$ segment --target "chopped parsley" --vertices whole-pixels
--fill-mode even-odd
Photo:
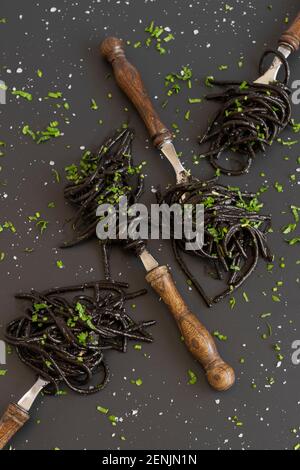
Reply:
[[[179,94],[181,90],[181,84],[185,82],[190,90],[192,87],[192,83],[191,78],[192,80],[193,74],[192,69],[188,66],[183,66],[179,72],[178,73],[174,73],[168,74],[165,78],[165,87],[168,88],[167,95],[170,97],[174,95]]]
[[[46,98],[57,99],[58,99],[62,98],[63,94],[62,96],[62,92],[48,92],[48,94]]]
[[[95,100],[96,99],[91,99],[91,110],[95,110],[95,111],[99,109],[99,108]]]
[[[53,138],[57,138],[61,136],[61,132],[58,127],[59,123],[56,121],[54,121],[49,123],[45,130],[39,131],[33,131],[30,127],[29,125],[24,125],[23,129],[22,130],[23,135],[27,136],[27,135],[31,137],[33,141],[34,141],[38,144],[40,144],[48,141]]]
[[[282,144],[284,146],[291,147],[298,144],[299,141],[298,140],[290,141],[284,141],[284,140],[280,138],[276,140],[278,141],[278,143]]]
[[[17,232],[17,231],[14,225],[11,221],[5,221],[3,225],[2,223],[0,226],[0,233],[4,231],[2,230],[8,230],[14,234]]]
[[[107,408],[105,408],[101,406],[97,406],[97,411],[103,414],[107,415],[109,413],[109,409]]]
[[[287,240],[287,241],[290,246],[294,246],[300,243],[300,237],[296,237],[298,238],[295,238],[291,240]]]
[[[300,219],[300,207],[299,207],[292,205],[290,208],[294,218],[294,222],[289,224],[284,227],[283,227],[282,231],[284,235],[288,235],[292,233],[297,229]],[[298,244],[300,241],[300,237],[296,237],[294,238],[286,241],[290,246],[294,246]]]
[[[226,341],[228,340],[228,337],[222,334],[218,331],[214,331],[216,332],[213,332],[213,336],[220,340],[221,341],[225,342]]]
[[[274,185],[274,186],[277,191],[277,192],[281,193],[285,190],[284,189],[283,185],[278,182],[277,181]]]
[[[175,39],[174,35],[170,32],[169,28],[161,26],[156,26],[155,22],[153,21],[145,28],[145,32],[149,35],[148,36],[145,42],[146,46],[150,48],[153,44],[155,48],[161,55],[167,54],[167,50],[165,46],[167,45]],[[141,47],[141,41],[135,43],[134,47]]]
[[[266,340],[271,337],[273,333],[272,326],[271,327],[270,323],[266,323],[266,327],[267,325],[268,332],[263,334],[262,337],[263,340]]]
[[[206,77],[205,81],[205,85],[208,87],[211,87],[211,89],[214,85],[213,86],[214,82],[214,78],[213,76],[210,76]]]
[[[189,98],[189,103],[192,104],[198,104],[202,103],[202,99],[200,98]]]
[[[40,231],[41,234],[43,234],[47,228],[49,223],[48,221],[41,218],[41,214],[38,212],[36,212],[33,216],[29,216],[28,219],[31,222],[36,222],[36,226]]]
[[[188,375],[189,379],[188,384],[190,385],[194,385],[196,384],[198,380],[197,376],[192,370],[188,370]]]
[[[13,90],[11,93],[16,96],[19,97],[20,97],[28,101],[32,101],[33,99],[32,93],[31,95],[30,93],[20,90]]]
[[[134,379],[132,380],[131,381],[132,384],[137,386],[139,387],[143,385],[143,382],[141,378],[139,378],[135,380]]]

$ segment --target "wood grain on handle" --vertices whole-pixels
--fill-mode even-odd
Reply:
[[[109,37],[100,46],[101,53],[112,65],[117,83],[135,106],[142,118],[156,147],[160,148],[165,142],[173,139],[173,135],[161,121],[155,110],[144,86],[141,76],[138,71],[126,58],[123,41],[117,38]]]
[[[294,50],[292,51],[296,51],[299,49],[300,45],[300,12],[297,17],[289,28],[281,37],[279,43],[281,45],[285,45],[290,47]]]
[[[14,435],[20,430],[29,419],[30,417],[28,413],[15,404],[10,404],[7,409],[0,421],[0,449],[3,449]]]
[[[212,336],[200,322],[194,314],[190,312],[175,285],[171,274],[165,265],[155,269],[148,274],[146,279],[160,296],[174,317],[184,338],[186,346],[193,355],[200,363],[206,372],[208,381],[213,388],[218,391],[225,391],[231,388],[235,382],[235,374],[233,369],[223,361],[219,354],[214,340]]]

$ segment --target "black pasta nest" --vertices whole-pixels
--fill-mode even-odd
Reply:
[[[171,188],[161,197],[160,202],[164,202],[171,206],[175,204],[196,206],[202,204],[205,210],[204,215],[204,245],[202,249],[191,251],[186,249],[186,244],[191,240],[178,240],[173,236],[172,244],[175,256],[182,270],[209,306],[222,300],[244,284],[246,280],[250,277],[256,268],[260,257],[269,262],[274,259],[268,246],[266,237],[271,225],[271,216],[260,215],[260,211],[263,206],[255,194],[245,193],[236,188],[230,188],[220,185],[215,179],[207,182],[192,182]],[[183,256],[185,252],[186,255],[197,256],[215,270],[214,278],[225,281],[228,286],[224,292],[211,298],[207,295],[196,276],[192,274]]]
[[[134,166],[132,160],[132,146],[134,138],[134,132],[128,128],[122,131],[117,131],[113,137],[106,140],[105,142],[95,154],[87,152],[81,161],[80,166],[72,165],[67,167],[68,177],[71,181],[65,189],[64,194],[66,200],[77,209],[76,213],[72,221],[75,234],[75,238],[71,241],[64,244],[61,248],[67,248],[78,244],[96,236],[96,228],[100,218],[96,216],[98,206],[102,204],[110,204],[115,207],[117,207],[121,197],[127,197],[128,207],[136,203],[142,194],[144,178],[141,172],[142,165]]]
[[[206,99],[220,102],[222,106],[213,120],[204,136],[200,140],[201,144],[211,142],[210,150],[202,155],[210,157],[210,162],[219,172],[229,175],[239,175],[249,172],[250,168],[257,153],[266,151],[266,146],[270,146],[291,121],[291,106],[289,98],[291,91],[288,86],[290,75],[289,65],[284,55],[277,51],[270,50],[265,52],[261,60],[259,69],[260,75],[264,75],[264,60],[267,55],[272,54],[280,58],[285,68],[285,79],[281,82],[265,85],[255,83],[214,81],[214,85],[227,88],[223,93],[208,95]],[[227,156],[229,160],[228,167],[221,163]]]
[[[27,300],[29,304],[22,317],[13,321],[8,325],[6,333],[6,341],[15,347],[21,361],[50,383],[45,392],[52,394],[57,393],[61,384],[82,395],[91,395],[101,390],[108,384],[110,373],[106,360],[107,350],[113,350],[126,353],[129,340],[144,342],[153,342],[152,336],[147,332],[147,328],[156,323],[152,321],[136,322],[126,313],[125,303],[129,300],[144,295],[147,291],[127,293],[128,284],[108,281],[100,281],[76,286],[50,290],[40,293],[34,291],[28,294],[19,294],[17,298]]]

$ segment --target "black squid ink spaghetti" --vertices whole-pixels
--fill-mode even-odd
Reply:
[[[152,321],[136,322],[126,313],[125,303],[129,300],[144,295],[146,291],[127,293],[128,284],[109,281],[100,281],[77,286],[57,289],[53,289],[40,293],[33,291],[28,294],[20,294],[16,297],[27,301],[28,305],[22,317],[11,322],[8,326],[6,332],[6,340],[9,344],[14,346],[21,361],[44,379],[50,383],[45,392],[49,394],[57,393],[61,384],[81,395],[89,395],[100,391],[109,383],[110,373],[107,363],[107,352],[112,349],[126,354],[128,341],[153,342],[152,337],[146,329],[156,323]]]
[[[108,383],[110,374],[106,359],[108,349],[126,353],[129,340],[144,342],[153,342],[152,336],[147,332],[147,328],[155,324],[154,320],[136,322],[127,314],[125,305],[127,301],[146,294],[146,290],[128,294],[129,284],[112,281],[109,254],[109,242],[101,242],[106,281],[87,283],[79,286],[48,290],[41,293],[33,291],[28,294],[21,294],[16,297],[30,302],[23,316],[7,325],[6,342],[16,347],[17,353],[21,361],[50,383],[45,391],[51,394],[56,393],[61,383],[79,394],[88,395],[102,390]],[[98,205],[109,203],[116,206],[122,196],[126,196],[130,204],[134,204],[140,196],[143,188],[142,166],[132,167],[132,145],[134,134],[129,130],[123,130],[105,142],[96,154],[88,152],[83,156],[79,166],[72,165],[67,168],[69,183],[65,190],[65,199],[77,208],[73,223],[75,237],[73,241],[64,244],[63,248],[71,247],[96,236],[97,217],[96,212]],[[139,241],[137,241],[127,248],[138,249]]]
[[[200,144],[210,142],[210,149],[203,156],[209,157],[211,163],[218,172],[229,175],[240,175],[248,172],[258,152],[265,152],[267,146],[271,145],[291,121],[291,106],[289,98],[291,91],[288,86],[290,77],[290,68],[287,60],[279,50],[267,50],[262,57],[259,68],[260,74],[264,75],[264,65],[266,57],[271,54],[280,59],[284,65],[285,75],[282,81],[277,81],[269,85],[256,83],[239,82],[213,81],[213,85],[226,88],[223,93],[207,95],[206,99],[221,102],[221,108],[213,119],[205,134],[200,140]],[[228,162],[224,163],[225,158]]]
[[[75,235],[73,240],[63,244],[61,248],[69,248],[96,236],[96,229],[99,219],[96,214],[98,206],[104,204],[109,204],[118,209],[119,200],[123,197],[127,197],[128,208],[139,201],[144,188],[144,178],[142,173],[143,163],[137,166],[133,165],[132,147],[134,138],[134,133],[130,128],[117,132],[102,145],[96,155],[88,152],[83,156],[79,166],[73,165],[67,167],[67,175],[70,182],[65,189],[64,195],[66,200],[78,210],[72,222]],[[105,274],[106,279],[110,279],[110,249],[112,242],[121,243],[126,249],[138,252],[141,241],[119,240],[107,240],[101,242]],[[120,229],[118,225],[118,234]]]
[[[142,165],[134,167],[132,163],[132,145],[134,137],[134,132],[127,129],[117,133],[103,144],[97,153],[86,152],[81,161],[79,169],[76,165],[67,167],[67,178],[72,181],[66,186],[64,194],[66,200],[78,210],[72,222],[75,233],[75,239],[64,244],[63,247],[67,248],[78,244],[91,238],[96,235],[96,227],[99,220],[96,215],[97,207],[102,204],[109,204],[117,206],[121,197],[127,196],[129,206],[135,204],[140,197],[143,190],[143,176],[141,173]]]
[[[204,245],[201,249],[192,251],[186,250],[186,244],[189,240],[178,240],[173,237],[172,243],[175,256],[181,268],[187,277],[202,297],[209,307],[233,294],[235,290],[242,286],[255,270],[261,257],[270,262],[273,258],[267,243],[266,237],[271,223],[271,217],[259,214],[263,205],[259,201],[256,195],[242,192],[237,188],[230,188],[220,185],[215,179],[207,182],[194,181],[190,183],[178,185],[169,189],[160,199],[170,205],[177,203],[190,205],[203,204],[205,210],[204,217]],[[200,259],[213,269],[213,277],[228,284],[226,290],[212,298],[207,295],[197,276],[192,273],[188,266],[187,260],[189,255]]]

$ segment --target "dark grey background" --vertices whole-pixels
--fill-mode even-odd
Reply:
[[[215,104],[188,105],[186,98],[204,96],[207,91],[202,81],[208,74],[224,78],[255,79],[259,56],[266,47],[274,47],[283,28],[286,16],[294,17],[298,9],[297,1],[289,0],[174,1],[110,0],[71,2],[2,0],[0,17],[7,17],[7,25],[0,25],[1,63],[0,76],[9,87],[24,88],[35,96],[32,103],[17,99],[8,92],[8,104],[1,107],[0,139],[7,142],[6,156],[1,160],[1,221],[10,220],[16,225],[17,235],[5,232],[0,235],[0,250],[6,252],[6,258],[1,264],[1,300],[0,333],[3,338],[4,325],[23,311],[13,295],[20,290],[38,289],[96,279],[103,275],[95,241],[66,252],[55,249],[71,232],[65,221],[73,212],[63,201],[64,166],[80,159],[82,146],[93,149],[116,127],[129,118],[123,108],[129,104],[112,79],[106,78],[111,69],[99,58],[98,47],[105,34],[117,35],[134,42],[145,39],[144,29],[151,20],[171,28],[177,39],[169,46],[171,53],[161,57],[153,48],[129,49],[128,54],[141,69],[151,95],[160,103],[164,100],[164,76],[187,64],[192,67],[196,80],[193,90],[172,98],[169,105],[161,114],[167,124],[178,123],[182,129],[177,141],[178,150],[184,152],[184,161],[199,178],[213,174],[208,164],[192,165],[192,155],[200,153],[196,138],[205,128],[208,117],[215,108]],[[298,182],[290,184],[289,175],[296,174],[299,145],[289,149],[275,144],[267,156],[259,156],[251,175],[223,181],[256,191],[267,179],[270,189],[263,197],[266,212],[273,214],[275,233],[269,238],[277,255],[273,275],[268,273],[263,262],[245,288],[251,302],[245,303],[241,291],[237,296],[237,307],[231,311],[227,301],[209,311],[195,293],[190,291],[185,279],[176,266],[167,243],[151,243],[152,251],[172,266],[175,278],[186,300],[211,331],[217,330],[228,335],[228,342],[218,344],[222,354],[237,370],[237,385],[227,394],[216,393],[209,388],[199,367],[185,350],[171,317],[152,292],[138,303],[133,315],[139,319],[156,319],[158,324],[153,330],[156,344],[143,347],[142,353],[131,349],[127,355],[111,354],[109,358],[113,374],[110,386],[98,396],[83,398],[69,393],[65,397],[39,399],[32,411],[32,421],[12,442],[15,449],[198,449],[292,449],[300,437],[291,433],[293,427],[299,431],[300,371],[291,361],[291,343],[299,338],[299,267],[296,263],[300,248],[287,246],[279,229],[292,220],[288,206],[298,203]],[[158,184],[166,185],[174,180],[172,170],[149,145],[146,132],[134,110],[129,106],[130,123],[136,130],[135,161],[147,160],[147,187]],[[4,410],[8,402],[19,398],[34,382],[35,376],[22,365],[15,354],[8,356],[7,375],[0,378],[0,409]],[[114,274],[117,279],[129,280],[133,287],[145,287],[143,270],[137,260],[116,250],[114,254]],[[65,135],[54,142],[38,146],[20,134],[24,122],[39,130],[56,117]],[[72,108],[63,114],[47,101],[39,102],[51,90],[61,90]],[[48,230],[41,237],[27,218],[38,210],[50,222]],[[97,404],[108,407],[111,413],[123,419],[116,427],[112,427],[107,418],[96,411]],[[267,327],[260,314],[271,311],[272,337],[265,342],[261,338]],[[278,280],[283,280],[282,301],[278,304],[272,301],[272,289]],[[276,368],[276,354],[271,347],[280,341],[285,359],[281,368]],[[293,79],[300,78],[299,53],[290,59]],[[187,385],[189,368],[197,372],[199,380],[196,386]],[[100,106],[98,113],[90,110],[90,98],[95,98]],[[281,195],[272,188],[276,180],[285,185]],[[237,428],[229,418],[236,415],[245,424]],[[132,386],[130,379],[143,378],[143,387]],[[57,184],[52,173],[54,167],[62,176],[62,182]],[[192,121],[185,122],[183,116],[189,107],[192,111]],[[286,270],[279,269],[279,256],[285,256]],[[55,261],[62,259],[66,269],[58,270]],[[218,65],[229,64],[228,72],[219,72]],[[266,387],[270,376],[277,381],[270,389]],[[232,12],[224,13],[225,2],[234,7]],[[242,70],[237,65],[241,55],[246,59]],[[143,199],[154,202],[154,196],[150,191]],[[39,67],[45,75],[40,80],[35,73]],[[66,125],[61,114],[70,116],[70,124]],[[300,119],[300,109],[295,106],[294,117]],[[50,200],[55,202],[56,209],[46,208]],[[26,247],[35,249],[32,254],[23,253]],[[58,7],[56,13],[50,13],[50,7]],[[295,137],[289,130],[283,137]],[[257,385],[256,391],[251,388],[252,379]],[[241,357],[245,357],[245,365],[238,363]],[[112,101],[107,98],[109,91],[114,95]],[[103,127],[98,125],[98,119],[104,119]],[[264,170],[266,178],[258,176]],[[20,66],[24,72],[15,73]]]

